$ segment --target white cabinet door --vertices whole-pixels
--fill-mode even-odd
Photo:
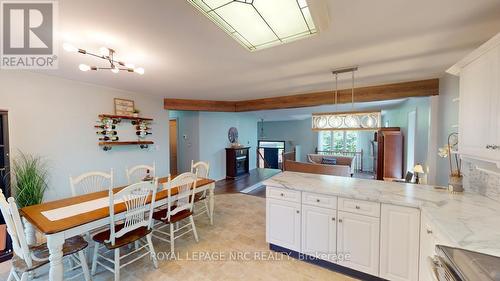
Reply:
[[[500,93],[498,78],[500,74],[500,47],[489,51],[463,68],[460,74],[460,99],[459,122],[459,150],[463,155],[484,160],[500,161],[500,149],[493,149],[489,146],[500,145],[499,131],[500,121],[500,114],[497,107],[500,103],[499,97]]]
[[[337,248],[338,254],[349,255],[347,259],[338,263],[344,266],[373,275],[378,276],[379,270],[379,235],[380,223],[379,218],[372,217],[339,211],[338,214],[338,221]]]
[[[380,277],[390,280],[399,281],[418,281],[419,247],[420,211],[417,209],[397,206],[386,204],[382,204],[380,230]]]
[[[319,207],[304,205],[302,205],[302,237],[301,252],[307,255],[320,258],[327,261],[336,262],[336,210]]]
[[[419,281],[435,281],[433,274],[433,269],[431,265],[430,260],[434,257],[435,253],[435,248],[436,242],[434,237],[432,234],[432,228],[425,220],[422,216],[422,220],[420,232],[420,247],[419,270]]]
[[[301,207],[300,203],[290,202],[282,200],[268,198],[266,201],[266,242],[292,250],[300,252],[300,246],[301,216],[300,211]]]

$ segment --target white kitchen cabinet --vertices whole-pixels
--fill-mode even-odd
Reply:
[[[339,262],[339,264],[347,267],[373,275],[378,276],[379,272],[379,241],[380,219],[378,218],[341,211],[338,211],[337,238],[337,248],[338,254],[349,255],[347,260]]]
[[[382,204],[381,210],[380,235],[380,277],[390,280],[399,281],[418,281],[419,263],[419,245],[420,213],[419,209],[398,206],[386,204]]]
[[[307,255],[320,258],[328,261],[335,262],[336,252],[336,233],[337,229],[336,214],[336,210],[320,207],[306,205],[302,205],[302,237],[301,252]]]
[[[480,47],[447,71],[450,73],[460,76],[460,95],[459,118],[459,152],[465,157],[492,162],[497,164],[500,169],[500,112],[498,108],[500,104],[500,34],[499,34]]]
[[[451,242],[448,238],[438,231],[426,215],[423,212],[421,215],[420,238],[420,247],[419,270],[419,281],[436,281],[431,264],[431,261],[434,257],[436,253],[435,250],[436,245],[444,245],[452,247],[459,247],[455,243]]]
[[[276,199],[268,198],[266,201],[266,242],[292,250],[300,252],[301,242],[300,238],[301,230],[301,204],[299,203]]]

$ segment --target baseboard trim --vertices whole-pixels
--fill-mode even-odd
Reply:
[[[348,276],[362,280],[371,281],[384,281],[384,279],[365,273],[355,270],[336,264],[297,252],[289,249],[272,244],[269,245],[270,250],[281,253],[285,254],[296,259],[316,265]]]

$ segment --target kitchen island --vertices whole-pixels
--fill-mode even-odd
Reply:
[[[267,188],[266,237],[272,248],[286,249],[374,276],[394,280],[432,280],[432,271],[429,267],[428,259],[434,255],[434,245],[442,244],[494,255],[500,257],[500,203],[483,196],[471,193],[452,194],[445,190],[429,186],[290,172],[283,172],[263,182]],[[343,259],[347,253],[350,260],[339,260],[341,254]],[[331,254],[339,254],[334,258]]]

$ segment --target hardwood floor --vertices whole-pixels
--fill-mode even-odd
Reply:
[[[250,170],[250,173],[239,178],[235,179],[226,179],[218,181],[216,183],[215,193],[217,194],[238,193],[247,188],[252,186],[281,172],[281,170],[275,169],[270,169],[258,168],[256,169]],[[246,194],[253,195],[260,197],[265,197],[265,187],[261,188],[258,188]]]

